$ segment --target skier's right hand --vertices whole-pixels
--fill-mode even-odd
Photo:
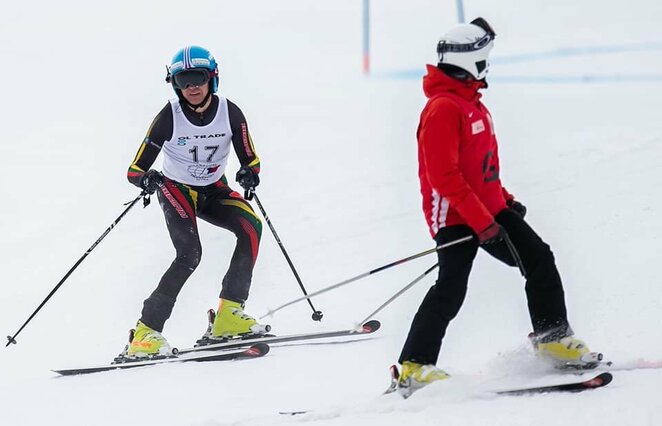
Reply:
[[[496,222],[494,222],[486,228],[477,235],[480,245],[492,244],[500,242],[505,238],[506,232],[504,228]]]
[[[140,187],[148,194],[152,194],[160,187],[165,183],[165,179],[162,173],[156,170],[151,169],[144,173],[140,180]]]

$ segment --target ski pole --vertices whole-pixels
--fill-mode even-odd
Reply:
[[[506,245],[517,265],[520,271],[521,275],[525,278],[527,278],[527,274],[524,265],[518,252],[507,233],[504,238]]]
[[[376,273],[404,263],[427,255],[457,244],[463,243],[474,239],[474,236],[469,235],[433,248],[410,256],[382,266],[372,270],[348,279],[315,292],[305,296],[286,303],[274,309],[269,311],[259,319],[267,317],[288,306],[324,293],[351,283]]]
[[[250,200],[254,198],[262,214],[270,229],[282,252],[294,275],[305,297],[309,296],[300,277],[295,268],[286,250],[268,216],[263,206],[253,188],[245,192],[246,198]],[[323,313],[315,308],[310,299],[306,298],[310,306],[313,311],[312,318],[315,321],[322,321]]]
[[[105,231],[96,241],[78,260],[74,265],[51,291],[48,295],[13,336],[7,336],[8,342],[6,345],[7,348],[10,344],[17,344],[15,339],[18,335],[35,316],[62,285],[65,281],[82,262],[90,253],[105,237],[118,223],[135,204],[142,198],[144,198],[144,208],[149,204],[150,200],[148,195],[143,190],[139,196],[129,203],[124,203],[129,205],[110,226]]]
[[[438,263],[428,269],[403,288],[396,293],[374,311],[369,314],[365,319],[358,323],[357,329],[360,329],[364,323],[370,319],[391,303],[405,292],[410,288],[420,281],[431,272],[438,267]]]

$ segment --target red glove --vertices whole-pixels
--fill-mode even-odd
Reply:
[[[503,240],[503,239],[506,234],[506,232],[504,228],[496,222],[494,222],[478,234],[479,245],[481,245],[497,243]]]

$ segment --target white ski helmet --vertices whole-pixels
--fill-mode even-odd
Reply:
[[[468,24],[459,24],[444,35],[440,39],[437,46],[437,51],[439,59],[438,65],[443,67],[443,64],[454,66],[466,71],[476,79],[481,80],[486,77],[489,67],[488,56],[494,44],[495,32],[483,18],[476,18]]]

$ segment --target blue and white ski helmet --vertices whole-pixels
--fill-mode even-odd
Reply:
[[[172,83],[172,78],[177,74],[184,71],[192,69],[204,69],[208,70],[210,76],[212,93],[216,93],[219,85],[218,66],[216,60],[209,50],[199,46],[187,46],[177,52],[172,59],[171,64],[168,68],[168,74],[166,78],[167,82]],[[179,90],[173,87],[176,93]]]

